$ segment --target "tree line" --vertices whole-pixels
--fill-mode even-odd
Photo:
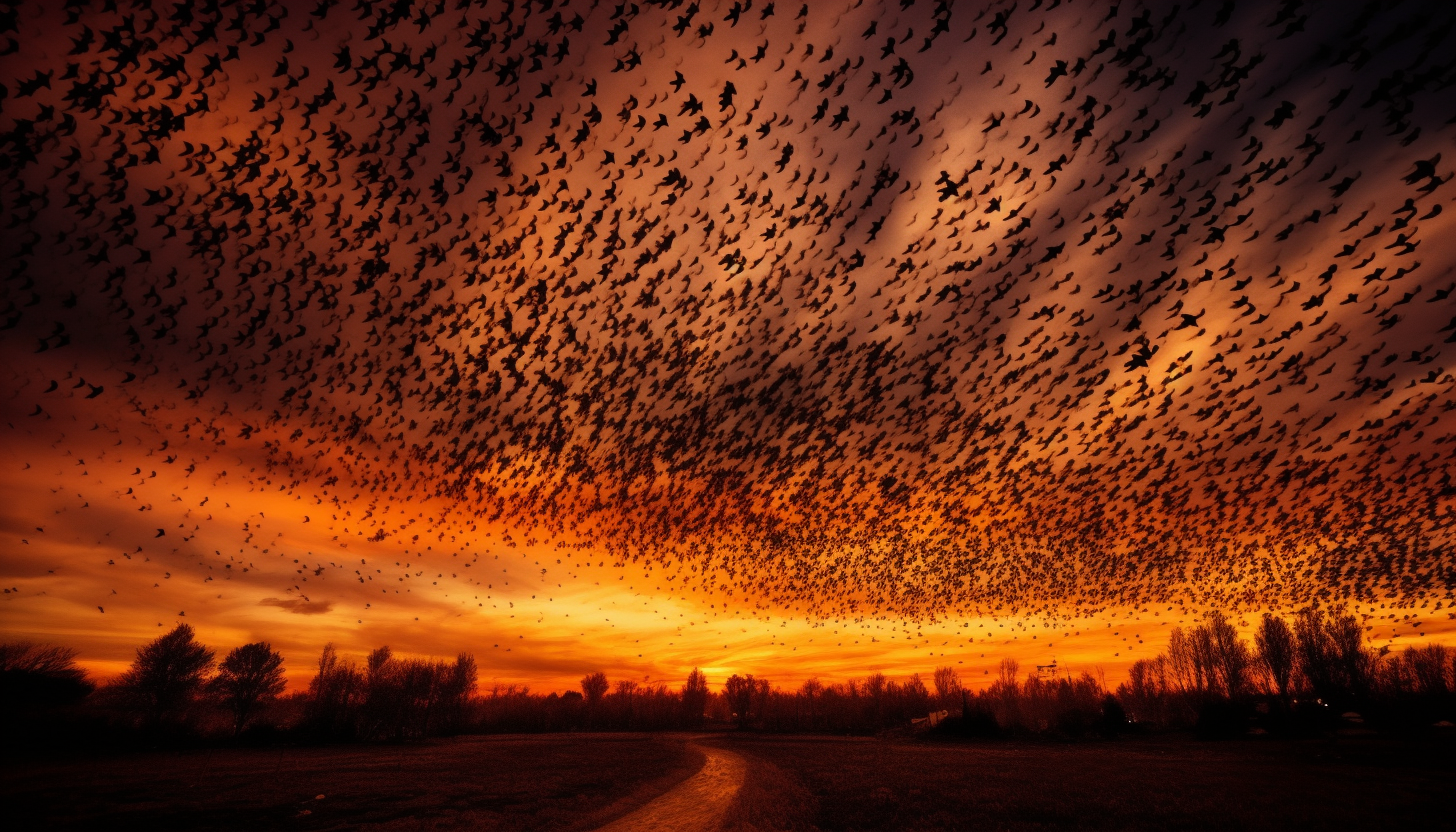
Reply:
[[[0,644],[0,710],[15,722],[15,730],[54,737],[57,724],[70,724],[73,733],[131,738],[266,738],[305,741],[402,741],[467,732],[505,732],[698,730],[708,725],[772,732],[863,734],[924,728],[944,737],[1055,734],[1072,737],[1133,731],[1194,729],[1204,735],[1325,730],[1353,718],[1377,727],[1424,724],[1456,717],[1456,654],[1437,643],[1393,653],[1371,648],[1355,615],[1310,608],[1288,619],[1266,613],[1248,642],[1222,612],[1210,612],[1195,626],[1172,628],[1165,652],[1132,664],[1126,681],[1111,690],[1094,674],[1047,675],[1042,668],[1022,675],[1016,661],[1003,658],[991,683],[973,691],[951,666],[936,668],[927,684],[918,673],[897,681],[880,674],[828,684],[813,678],[790,690],[750,674],[734,674],[715,692],[696,668],[680,686],[609,679],[601,671],[585,674],[577,690],[542,694],[514,684],[480,688],[475,657],[462,652],[451,661],[401,657],[381,646],[360,662],[339,656],[332,644],[324,646],[306,690],[285,695],[284,659],[265,641],[234,647],[220,660],[184,623],[142,647],[125,673],[99,687],[77,667],[72,649],[25,643]]]
[[[1292,621],[1266,612],[1255,629],[1253,642],[1243,639],[1225,615],[1213,610],[1196,626],[1172,629],[1166,652],[1134,663],[1116,693],[1132,721],[1160,728],[1195,727],[1210,733],[1228,733],[1253,720],[1279,730],[1333,724],[1342,719],[1386,725],[1427,723],[1455,718],[1456,652],[1440,643],[1409,647],[1399,652],[1373,648],[1364,637],[1365,629],[1354,614],[1311,607],[1295,613]]]

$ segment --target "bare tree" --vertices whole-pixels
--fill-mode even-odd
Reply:
[[[1016,687],[1017,683],[1017,675],[1019,671],[1019,662],[1011,658],[1002,658],[999,664],[998,673],[998,682],[1004,686]]]
[[[275,698],[284,690],[283,657],[266,642],[255,642],[238,647],[229,652],[219,667],[219,671],[210,686],[232,713],[234,734],[239,735],[259,706]]]
[[[1215,610],[1206,615],[1204,624],[1199,629],[1207,632],[1202,639],[1207,645],[1210,652],[1211,664],[1215,676],[1219,681],[1223,693],[1230,699],[1238,699],[1248,692],[1252,663],[1252,658],[1247,642],[1243,640],[1222,612]]]
[[[440,685],[439,710],[440,714],[439,723],[441,730],[450,733],[460,732],[465,727],[467,703],[471,700],[478,686],[478,673],[476,661],[472,654],[463,652],[458,654],[454,663],[445,667]]]
[[[1265,612],[1255,636],[1258,663],[1281,701],[1288,703],[1295,661],[1295,641],[1293,632],[1283,618]]]
[[[1170,669],[1175,687],[1186,696],[1196,700],[1206,699],[1215,683],[1213,672],[1214,655],[1209,631],[1205,627],[1197,626],[1187,631],[1175,626],[1170,635],[1168,656]]]
[[[701,724],[707,706],[710,693],[706,677],[699,669],[694,668],[690,673],[682,689],[681,697],[682,705],[682,714],[685,724],[689,727],[696,727]]]
[[[609,689],[609,683],[604,673],[597,671],[584,676],[580,684],[586,703],[588,724],[590,724],[599,709],[600,704]]]
[[[317,733],[332,737],[349,736],[357,731],[358,712],[363,699],[365,685],[364,678],[354,663],[340,660],[332,643],[325,645],[320,657],[317,674],[310,683],[307,719]]]
[[[600,672],[594,672],[582,678],[580,685],[588,705],[594,705],[602,700],[609,689],[609,683],[604,673]]]
[[[931,694],[918,673],[913,673],[909,679],[900,686],[900,694],[906,706],[911,712],[920,713],[930,710]]]
[[[465,702],[476,687],[476,667],[473,655],[459,654],[454,663],[418,658],[395,657],[387,646],[371,651],[366,664],[364,700],[360,733],[363,737],[391,738],[397,741],[434,735],[455,730],[462,724]]]
[[[365,739],[387,734],[390,726],[399,724],[399,715],[403,706],[400,673],[400,668],[394,658],[391,649],[386,645],[371,651],[365,661],[365,692],[362,710],[361,734]]]
[[[1365,644],[1363,628],[1355,615],[1342,611],[1331,614],[1328,624],[1331,643],[1334,647],[1340,675],[1347,691],[1356,698],[1365,698],[1372,692],[1380,655]]]
[[[1376,673],[1379,656],[1365,644],[1362,627],[1354,615],[1344,612],[1333,612],[1327,615],[1321,608],[1311,607],[1299,612],[1295,620],[1295,637],[1297,665],[1307,687],[1318,697],[1328,700],[1343,696],[1364,697],[1370,693]]]
[[[963,687],[955,669],[950,666],[944,666],[934,669],[933,682],[940,707],[945,708],[962,705],[962,695]]]
[[[629,730],[633,727],[634,709],[634,702],[640,686],[637,682],[629,680],[618,680],[613,697],[615,704],[615,711],[618,718],[618,726]]]
[[[1338,674],[1334,646],[1331,642],[1326,628],[1324,611],[1317,607],[1310,607],[1298,612],[1295,618],[1294,628],[1296,649],[1296,665],[1305,688],[1317,697],[1327,699],[1336,693],[1338,688]]]
[[[215,653],[195,640],[192,628],[186,624],[179,624],[171,631],[138,650],[135,661],[117,680],[116,687],[135,704],[149,723],[156,725],[174,718],[188,705],[205,682],[215,660]]]
[[[1414,693],[1426,696],[1444,696],[1452,691],[1452,650],[1445,645],[1439,644],[1431,644],[1423,646],[1407,648],[1400,658],[1408,669]]]
[[[757,692],[758,686],[752,674],[743,675],[733,674],[725,683],[723,692],[731,711],[738,722],[740,728],[747,728],[752,714],[754,698]]]
[[[1135,661],[1129,670],[1128,680],[1117,687],[1117,695],[1135,722],[1158,725],[1165,724],[1169,717],[1168,699],[1169,689],[1167,674],[1168,660],[1161,654],[1153,659],[1142,659]]]
[[[0,708],[45,706],[74,703],[88,695],[94,688],[83,670],[75,664],[76,651],[69,648],[25,642],[0,643]]]
[[[799,698],[804,704],[806,723],[810,730],[814,730],[819,723],[819,716],[822,709],[821,705],[825,687],[817,677],[811,677],[800,686]]]

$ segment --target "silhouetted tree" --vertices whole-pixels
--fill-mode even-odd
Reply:
[[[234,735],[240,734],[259,706],[277,697],[284,690],[283,657],[266,642],[254,642],[231,650],[219,666],[218,673],[211,682],[212,688],[232,714]]]
[[[934,672],[933,681],[940,708],[946,708],[959,707],[963,706],[962,697],[963,688],[956,670],[949,666],[937,667]]]
[[[1257,660],[1274,693],[1287,705],[1292,682],[1295,658],[1295,641],[1293,631],[1282,618],[1265,612],[1255,635]]]
[[[1019,669],[1019,663],[1016,659],[1004,658],[1000,660],[998,667],[998,681],[1004,685],[1015,685],[1017,681],[1017,676]]]
[[[193,699],[206,680],[208,672],[214,665],[214,652],[195,640],[192,628],[186,624],[179,624],[171,631],[138,650],[136,660],[117,680],[116,687],[143,715],[150,724],[158,725],[177,717]]]
[[[363,703],[359,734],[364,739],[387,738],[397,741],[446,733],[456,730],[462,724],[465,704],[476,685],[476,666],[473,656],[461,653],[453,663],[417,658],[397,658],[386,645],[371,652],[366,663]]]
[[[1127,715],[1122,705],[1113,694],[1109,693],[1104,696],[1101,706],[1101,718],[1099,722],[1099,732],[1109,738],[1115,738],[1127,728],[1128,722]]]
[[[1169,659],[1161,654],[1152,659],[1142,659],[1135,661],[1129,669],[1127,681],[1118,686],[1116,694],[1133,722],[1144,725],[1165,726],[1169,723],[1174,706],[1170,699],[1173,692],[1168,677]]]
[[[85,672],[75,664],[76,651],[69,648],[25,642],[0,643],[0,707],[9,712],[13,710],[74,704],[89,695],[95,686],[87,680]]]
[[[899,685],[898,695],[896,704],[897,716],[912,715],[922,715],[931,710],[932,696],[918,673],[914,673],[905,682]]]
[[[694,668],[690,673],[681,691],[682,717],[686,727],[697,727],[701,725],[710,694],[706,677],[699,669]]]
[[[1252,663],[1252,655],[1247,645],[1221,611],[1213,610],[1206,615],[1204,624],[1199,626],[1200,641],[1206,644],[1210,653],[1213,675],[1222,694],[1229,699],[1239,699],[1248,693]]]
[[[403,697],[398,670],[389,646],[382,646],[370,652],[366,659],[365,684],[361,731],[362,737],[368,739],[390,732],[391,727],[400,725]]]
[[[1015,659],[1002,658],[998,666],[998,676],[986,690],[986,704],[995,716],[998,725],[1005,728],[1021,722],[1019,711],[1020,699],[1017,678],[1019,664]]]
[[[1412,690],[1415,694],[1429,697],[1444,696],[1452,692],[1456,679],[1453,679],[1453,651],[1444,644],[1430,644],[1424,646],[1407,648],[1400,656],[1401,663],[1407,668]]]
[[[476,661],[472,654],[462,652],[458,654],[454,663],[446,667],[440,686],[439,707],[440,716],[439,721],[440,730],[445,733],[457,733],[465,728],[466,708],[477,687],[478,681],[478,673]]]
[[[438,731],[435,723],[442,685],[449,668],[444,662],[416,659],[395,659],[392,681],[395,693],[396,707],[385,727],[387,734],[397,740],[430,736]]]
[[[1295,618],[1294,630],[1296,638],[1296,664],[1306,690],[1316,696],[1328,700],[1338,692],[1339,686],[1336,650],[1327,630],[1324,611],[1316,606],[1299,611]]]
[[[1362,628],[1354,615],[1344,612],[1327,613],[1316,606],[1298,612],[1294,624],[1297,667],[1308,690],[1324,701],[1366,697],[1371,689],[1379,656],[1365,645]]]
[[[740,729],[748,727],[752,712],[753,700],[757,690],[757,684],[752,674],[741,676],[735,673],[725,682],[723,693],[733,716],[737,721]]]
[[[822,697],[825,687],[816,677],[812,677],[801,684],[798,698],[803,702],[804,724],[808,730],[818,730],[820,723],[820,715],[822,708]]]
[[[308,694],[309,699],[305,719],[317,736],[335,738],[348,738],[356,734],[360,708],[366,687],[364,677],[353,663],[339,659],[332,643],[324,647],[319,660],[317,673],[310,683]]]
[[[618,680],[613,698],[614,710],[616,717],[616,722],[621,728],[631,730],[634,726],[633,701],[637,693],[639,686],[635,681],[627,680]]]
[[[603,698],[609,689],[609,683],[604,673],[597,671],[584,676],[580,683],[586,706],[589,728],[599,709]]]
[[[1339,669],[1339,676],[1349,694],[1359,700],[1367,699],[1372,691],[1380,654],[1365,644],[1363,628],[1356,616],[1347,612],[1331,613],[1328,622],[1330,641],[1334,647]]]

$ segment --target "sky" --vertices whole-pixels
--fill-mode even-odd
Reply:
[[[1263,612],[1344,606],[1362,615],[1377,646],[1454,642],[1456,243],[1452,230],[1452,10],[1439,3],[764,3],[325,3],[224,6],[22,4],[0,20],[0,258],[0,373],[0,635],[69,645],[99,678],[121,671],[141,644],[182,621],[218,650],[264,639],[285,653],[292,686],[305,686],[320,648],[478,658],[484,683],[563,689],[587,673],[675,684],[698,666],[714,681],[748,671],[782,684],[956,666],[972,682],[1004,658],[1118,678],[1208,608],[1227,610],[1248,632]]]

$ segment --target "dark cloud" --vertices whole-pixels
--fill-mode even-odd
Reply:
[[[315,601],[298,598],[293,599],[265,598],[260,601],[258,605],[278,607],[295,614],[304,615],[316,615],[330,612],[333,606],[331,602],[325,601]]]

